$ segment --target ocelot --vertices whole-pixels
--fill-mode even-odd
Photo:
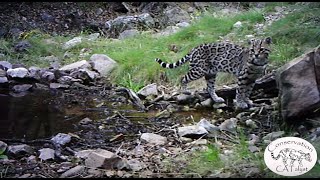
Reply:
[[[186,91],[187,83],[200,78],[204,76],[207,83],[207,90],[214,102],[221,103],[226,101],[215,93],[215,80],[217,72],[225,72],[233,74],[237,77],[238,82],[238,86],[236,90],[236,107],[242,109],[246,109],[252,106],[253,102],[249,98],[255,84],[256,79],[263,75],[268,62],[268,56],[270,52],[271,37],[261,39],[252,39],[248,40],[249,47],[246,47],[232,43],[226,42],[222,42],[202,44],[194,48],[180,60],[174,63],[167,63],[158,58],[154,59],[164,68],[168,68],[170,69],[178,67],[188,61],[190,62],[188,73],[182,77],[181,82],[183,91]]]

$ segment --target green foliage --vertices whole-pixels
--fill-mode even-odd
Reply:
[[[5,148],[1,148],[3,149],[0,149],[0,159],[8,159],[8,157],[4,154],[6,149]]]

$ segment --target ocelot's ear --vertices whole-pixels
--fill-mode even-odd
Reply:
[[[248,39],[248,45],[251,45],[253,41],[253,39]]]
[[[266,44],[269,44],[267,45],[271,44],[272,40],[271,37],[267,37],[265,40]]]

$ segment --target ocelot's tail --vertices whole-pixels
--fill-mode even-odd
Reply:
[[[174,63],[167,63],[162,61],[161,59],[157,58],[154,60],[157,62],[164,68],[170,68],[168,69],[176,68],[190,60],[190,54],[188,54],[182,58],[178,61]]]

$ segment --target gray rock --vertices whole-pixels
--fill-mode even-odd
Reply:
[[[67,134],[63,133],[58,133],[57,135],[50,139],[55,143],[60,145],[64,145],[70,142],[71,140],[71,136]]]
[[[98,38],[100,35],[100,33],[95,33],[91,34],[86,38],[90,41],[94,41],[94,40],[98,39]]]
[[[199,136],[203,135],[208,134],[208,132],[204,127],[197,125],[192,125],[194,126],[190,126],[180,127],[178,129],[178,134],[180,137],[189,136],[195,136],[193,135]]]
[[[48,148],[44,148],[39,150],[40,153],[39,157],[40,159],[46,161],[44,160],[54,159],[55,154],[54,156],[55,151],[52,149]]]
[[[13,87],[13,91],[16,93],[18,93],[30,90],[31,89],[33,85],[29,84],[25,84],[21,85],[14,85]]]
[[[62,47],[64,50],[70,49],[80,44],[81,44],[82,40],[82,37],[76,37],[66,42]]]
[[[212,99],[210,98],[206,99],[206,100],[201,102],[200,104],[205,107],[212,107],[213,103],[214,103]]]
[[[169,26],[167,27],[162,31],[158,33],[151,35],[156,38],[159,37],[167,36],[175,33],[178,32],[178,31],[180,28],[176,26]]]
[[[214,103],[213,106],[214,109],[221,109],[226,107],[228,106],[224,103]]]
[[[40,71],[41,79],[45,80],[43,81],[52,82],[54,79],[55,81],[55,76],[53,72],[47,71]]]
[[[95,150],[89,149],[91,150],[82,150],[75,153],[75,156],[79,158],[86,159],[88,158],[86,157],[88,157],[90,153],[97,151]]]
[[[82,80],[80,79],[76,79],[72,77],[68,76],[62,76],[56,81],[61,84],[65,84],[70,85],[75,82],[79,82],[82,83]]]
[[[237,121],[239,121],[235,118],[231,118],[224,121],[224,122],[220,124],[219,128],[222,130],[230,131],[233,132],[235,131],[237,126]]]
[[[72,71],[82,68],[91,68],[91,65],[85,60],[81,60],[83,61],[80,61],[66,65],[60,68],[59,70],[62,71]]]
[[[138,35],[139,33],[139,31],[135,29],[128,29],[130,30],[126,30],[120,33],[119,38],[121,40],[134,37]]]
[[[271,140],[271,141],[278,138],[283,136],[285,133],[284,131],[278,131],[276,132],[272,132],[268,134],[261,139],[266,140]]]
[[[75,176],[80,174],[84,172],[85,168],[85,166],[79,165],[77,166],[76,166],[72,168],[61,174],[60,178],[74,177]]]
[[[185,94],[180,94],[176,97],[176,101],[180,104],[186,104],[190,103],[194,100],[194,96]]]
[[[7,75],[12,78],[23,78],[27,77],[28,73],[28,70],[25,68],[17,68],[13,69],[8,69],[7,71]]]
[[[145,97],[152,95],[157,96],[158,94],[157,84],[155,83],[151,84],[150,84],[144,87],[136,93],[139,95],[141,95]]]
[[[28,164],[32,164],[37,163],[37,157],[33,155],[32,155],[27,158],[27,162]]]
[[[33,46],[27,41],[25,40],[21,41],[20,41],[14,46],[14,50],[17,52],[21,52],[25,51]]]
[[[33,66],[31,66],[31,68],[30,66],[28,70],[29,72],[28,77],[33,78],[37,80],[40,80],[41,78],[40,74],[41,70],[41,68]]]
[[[215,132],[219,131],[220,129],[220,128],[212,124],[207,120],[203,118],[197,123],[197,125],[202,127],[206,129],[207,131],[212,133]]]
[[[181,23],[177,23],[176,26],[182,28],[190,26],[191,25],[187,22],[179,22]]]
[[[52,89],[66,89],[70,87],[70,85],[57,83],[50,83],[49,87]]]
[[[10,62],[4,61],[0,61],[0,69],[6,70],[11,69],[12,69],[12,64]]]
[[[257,146],[251,145],[250,144],[248,148],[250,152],[254,153],[255,152],[259,152],[260,150]]]
[[[1,141],[0,142],[0,155],[4,153],[7,148],[7,144],[5,142]]]
[[[320,84],[319,85],[320,79],[319,75],[320,73],[320,46],[311,51],[301,56],[296,58],[283,66],[278,70],[276,78],[277,83],[279,91],[279,96],[281,111],[282,118],[287,121],[293,120],[300,119],[310,116],[315,115],[314,111],[320,106],[320,94],[319,90]]]
[[[146,165],[142,162],[141,162],[137,159],[131,159],[127,161],[129,168],[134,171],[138,171],[144,168],[145,166]]]
[[[90,81],[93,81],[99,77],[99,73],[98,73],[94,71],[92,71],[86,68],[82,68],[84,69],[79,69],[78,72],[82,74],[81,76],[80,74],[80,79],[84,79],[82,78],[81,77],[85,77],[85,76],[89,77]]]
[[[248,143],[249,145],[253,145],[257,143],[260,139],[258,138],[260,137],[254,134],[249,134],[249,138],[248,136],[249,140]]]
[[[96,151],[89,154],[85,161],[85,165],[88,167],[96,168],[111,169],[116,166],[116,164],[122,159],[115,154],[109,151],[102,149],[97,149]]]
[[[167,20],[167,25],[176,25],[177,23],[184,22],[190,22],[190,17],[188,13],[184,10],[178,7],[175,7],[171,9],[165,10],[164,14],[166,17],[168,21]]]
[[[12,145],[8,146],[8,152],[14,154],[14,155],[27,154],[32,154],[34,151],[32,147],[28,145],[24,144],[20,144],[22,145]]]
[[[106,55],[102,54],[95,54],[91,56],[89,62],[94,70],[98,71],[102,77],[107,77],[113,69],[117,66],[117,62],[112,59]]]
[[[4,84],[9,82],[8,81],[7,77],[0,77],[0,84]]]
[[[252,128],[258,128],[258,127],[254,121],[250,119],[249,119],[245,121],[246,125]]]
[[[0,69],[0,77],[6,77],[7,74],[5,70]]]
[[[145,141],[151,144],[158,145],[162,145],[166,144],[167,140],[167,138],[156,134],[150,133],[143,133],[140,138],[140,139]]]
[[[238,28],[242,27],[242,22],[238,21],[233,25],[233,27]]]

